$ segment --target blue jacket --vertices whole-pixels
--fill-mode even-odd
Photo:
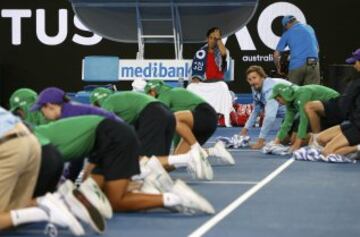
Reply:
[[[259,138],[265,139],[270,131],[277,117],[284,118],[286,110],[285,106],[281,106],[275,99],[269,99],[272,93],[272,89],[277,83],[292,84],[288,81],[283,79],[275,78],[266,78],[263,83],[261,90],[262,91],[258,91],[252,88],[252,92],[253,98],[254,109],[245,125],[245,128],[249,129],[255,124],[256,120],[260,113],[260,112],[264,111],[265,115],[262,127],[260,133]]]
[[[293,70],[302,66],[306,64],[306,59],[310,57],[319,58],[318,55],[319,48],[318,47],[318,42],[316,37],[315,32],[311,26],[301,23],[297,23],[291,27],[291,28],[284,32],[276,48],[276,50],[281,52],[286,50],[287,45],[290,49],[290,59],[289,70]]]

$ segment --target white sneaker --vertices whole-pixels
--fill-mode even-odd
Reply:
[[[169,192],[172,188],[174,184],[173,180],[172,179],[164,168],[156,156],[152,156],[148,161],[146,165],[146,169],[150,170],[150,174],[149,175],[145,177],[143,185],[141,189],[141,192],[153,194],[158,194],[166,192]]]
[[[193,190],[181,180],[176,180],[176,181],[171,192],[176,195],[181,199],[181,203],[180,205],[175,207],[176,210],[183,213],[192,215],[196,214],[200,214],[204,213],[208,214],[212,214],[216,213],[212,205],[204,198]]]
[[[78,221],[71,213],[61,199],[50,193],[48,193],[43,197],[39,199],[38,200],[38,204],[39,208],[43,209],[48,215],[49,217],[49,223],[50,223],[60,226],[60,227],[69,228],[72,233],[77,236],[81,236],[85,235],[85,231],[81,225]]]
[[[141,187],[139,191],[140,193],[151,194],[156,195],[161,194],[161,193],[157,187],[157,183],[156,185],[157,180],[157,176],[153,174],[149,174],[143,181]]]
[[[189,150],[190,158],[187,164],[187,172],[191,175],[193,179],[203,179],[203,174],[202,170],[200,154],[193,150]]]
[[[88,177],[79,187],[79,189],[89,201],[90,203],[98,209],[102,216],[108,219],[112,219],[113,213],[112,207],[107,197],[106,196],[94,180],[90,177]]]
[[[192,177],[201,180],[212,180],[213,178],[213,170],[207,158],[208,156],[206,152],[200,147],[198,148],[194,148],[190,150],[190,157],[189,162],[187,168]]]
[[[214,152],[214,156],[220,158],[221,163],[225,164],[234,165],[235,163],[235,161],[232,155],[226,150],[225,145],[222,141],[218,141],[213,148]]]
[[[105,220],[104,218],[98,209],[93,205],[91,203],[83,193],[77,189],[75,189],[71,192],[70,192],[64,196],[64,198],[69,208],[74,215],[79,219],[85,223],[89,224],[96,233],[102,234],[105,230]]]
[[[73,191],[76,187],[74,183],[71,180],[67,179],[69,180],[65,180],[65,182],[64,182],[58,187],[57,192],[63,196],[64,196]]]
[[[140,181],[144,180],[147,175],[151,172],[147,167],[146,165],[149,160],[149,158],[147,157],[142,157],[142,158],[139,162],[140,170],[140,174],[132,176],[131,179],[134,181]]]
[[[208,155],[206,151],[201,147],[199,147],[198,150],[200,155],[202,168],[203,173],[203,177],[207,180],[213,180],[214,176],[212,167],[208,159]]]

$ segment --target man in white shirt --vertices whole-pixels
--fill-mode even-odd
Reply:
[[[256,143],[251,146],[251,148],[256,149],[261,149],[265,145],[266,139],[268,135],[272,128],[280,126],[282,119],[276,119],[279,118],[284,118],[285,112],[285,106],[281,106],[275,99],[269,99],[272,93],[272,89],[276,84],[280,83],[287,84],[292,84],[286,80],[277,78],[271,78],[267,76],[263,68],[259,66],[254,65],[249,67],[246,72],[247,80],[250,85],[252,90],[254,109],[245,125],[240,134],[240,135],[244,136],[248,134],[248,130],[252,128],[261,112],[264,111],[265,115],[262,127],[260,131],[259,137]]]

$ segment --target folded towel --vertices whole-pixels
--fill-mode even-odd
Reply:
[[[348,157],[342,155],[336,154],[332,154],[328,155],[325,159],[327,160],[323,160],[326,162],[333,163],[356,163],[356,160],[349,159]]]
[[[293,152],[293,158],[297,160],[310,161],[316,161],[332,163],[356,163],[356,160],[354,160],[346,156],[341,155],[337,154],[331,154],[326,157],[322,154],[320,150],[315,148],[311,146],[307,146],[299,149]]]
[[[292,154],[291,153],[290,148],[289,146],[285,146],[281,144],[274,144],[273,142],[269,142],[263,147],[262,152],[266,154],[271,154],[284,156]]]
[[[323,161],[325,158],[318,149],[308,146],[309,147],[304,147],[297,150],[293,152],[293,156],[296,160],[313,161]]]
[[[216,141],[221,141],[225,143],[226,148],[233,148],[237,149],[240,148],[244,148],[249,147],[249,143],[251,139],[249,136],[241,136],[236,134],[232,136],[234,137],[226,137],[220,136],[216,138]]]

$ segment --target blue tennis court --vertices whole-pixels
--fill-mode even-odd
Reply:
[[[103,236],[113,237],[118,236],[174,236],[277,236],[359,236],[360,230],[360,218],[358,218],[360,207],[360,166],[356,164],[332,164],[316,162],[294,161],[288,157],[282,157],[271,155],[265,155],[258,151],[245,150],[231,150],[236,160],[236,165],[231,167],[219,166],[214,166],[215,177],[214,181],[193,181],[184,170],[179,170],[171,174],[173,178],[180,178],[186,181],[213,204],[216,210],[216,214],[212,216],[187,216],[162,210],[139,213],[116,214],[112,220],[108,221],[107,230]],[[6,236],[43,236],[44,224],[37,224],[2,233]],[[216,133],[208,143],[213,143],[218,135],[229,136],[239,131],[239,128],[219,128]],[[72,236],[67,230],[61,230],[59,236]],[[251,134],[254,141],[258,131]],[[88,236],[97,236],[89,231]]]

